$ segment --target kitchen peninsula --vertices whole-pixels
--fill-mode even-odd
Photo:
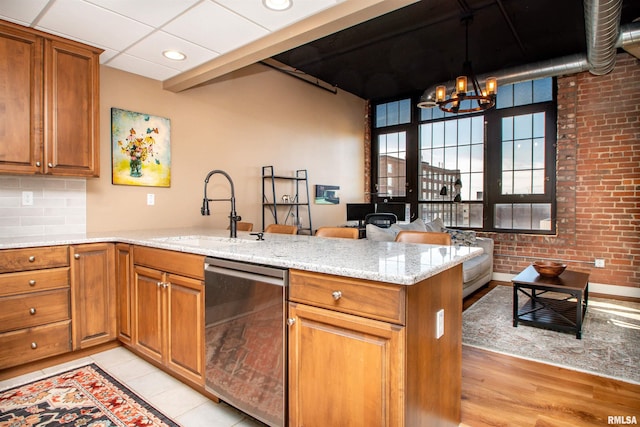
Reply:
[[[458,425],[460,418],[461,378],[461,344],[462,262],[481,254],[480,248],[409,244],[266,234],[263,242],[248,233],[238,233],[238,239],[231,239],[225,230],[181,229],[90,234],[78,236],[53,236],[0,239],[0,256],[5,257],[24,248],[69,248],[73,254],[76,248],[94,245],[115,244],[115,271],[112,275],[117,287],[118,332],[110,336],[203,392],[204,349],[198,344],[195,350],[180,353],[181,348],[167,349],[167,338],[158,338],[164,351],[152,352],[138,345],[139,338],[135,324],[141,313],[135,313],[132,286],[125,283],[141,273],[152,277],[158,270],[157,283],[176,283],[183,302],[193,302],[196,309],[202,311],[202,270],[205,256],[278,267],[290,270],[288,306],[288,408],[289,426],[324,424],[341,421],[349,425],[412,426]],[[197,313],[191,322],[201,326],[202,313]],[[343,296],[340,300],[328,297],[338,289]],[[72,289],[81,289],[83,284],[72,284]],[[155,268],[154,261],[162,266],[162,271]],[[13,332],[0,333],[0,342],[4,336]],[[158,325],[171,323],[165,318]],[[170,324],[167,336],[172,336]],[[129,268],[138,269],[134,275]]]

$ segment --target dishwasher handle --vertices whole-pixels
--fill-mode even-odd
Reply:
[[[277,277],[273,277],[255,273],[237,270],[218,267],[210,264],[205,264],[205,277],[207,272],[222,275],[252,280],[263,283],[266,283],[283,287],[286,286],[286,276],[281,278]],[[286,271],[282,270],[285,274]],[[208,283],[208,279],[207,281],[204,283]]]

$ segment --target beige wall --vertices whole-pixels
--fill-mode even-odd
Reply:
[[[211,169],[221,169],[229,173],[234,181],[238,212],[244,220],[255,223],[254,230],[262,227],[262,193],[261,166],[273,165],[278,174],[292,174],[297,169],[308,169],[311,194],[316,184],[340,185],[341,204],[333,206],[311,204],[312,227],[345,223],[345,201],[364,201],[364,140],[365,101],[341,90],[335,95],[263,66],[252,65],[212,84],[178,93],[163,91],[160,82],[102,66],[101,71],[100,115],[101,125],[101,174],[99,178],[87,180],[87,232],[134,229],[164,228],[202,225],[220,228],[228,226],[229,203],[211,204],[211,217],[201,217],[204,178]],[[111,160],[110,111],[112,107],[162,116],[171,119],[172,180],[170,188],[111,185]],[[209,197],[229,197],[228,185],[222,176],[213,176],[208,188]],[[146,206],[147,193],[155,194],[155,206]]]

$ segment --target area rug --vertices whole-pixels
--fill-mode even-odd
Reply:
[[[586,314],[583,323],[582,339],[576,339],[575,334],[559,332],[520,324],[513,328],[513,288],[506,286],[497,286],[469,308],[463,312],[463,344],[504,354],[633,383],[640,384],[640,303],[590,297]]]
[[[103,371],[95,363],[9,389],[0,392],[0,426],[97,426],[101,427],[116,426],[140,426],[179,427],[172,421],[116,380]]]

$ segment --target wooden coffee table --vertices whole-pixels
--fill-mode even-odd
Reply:
[[[517,327],[519,323],[558,331],[575,333],[577,339],[581,339],[583,319],[587,309],[588,299],[589,274],[581,272],[566,270],[559,276],[551,278],[538,275],[533,266],[529,266],[512,280],[513,284],[513,326]],[[526,302],[520,308],[519,299],[519,293],[527,297]]]

